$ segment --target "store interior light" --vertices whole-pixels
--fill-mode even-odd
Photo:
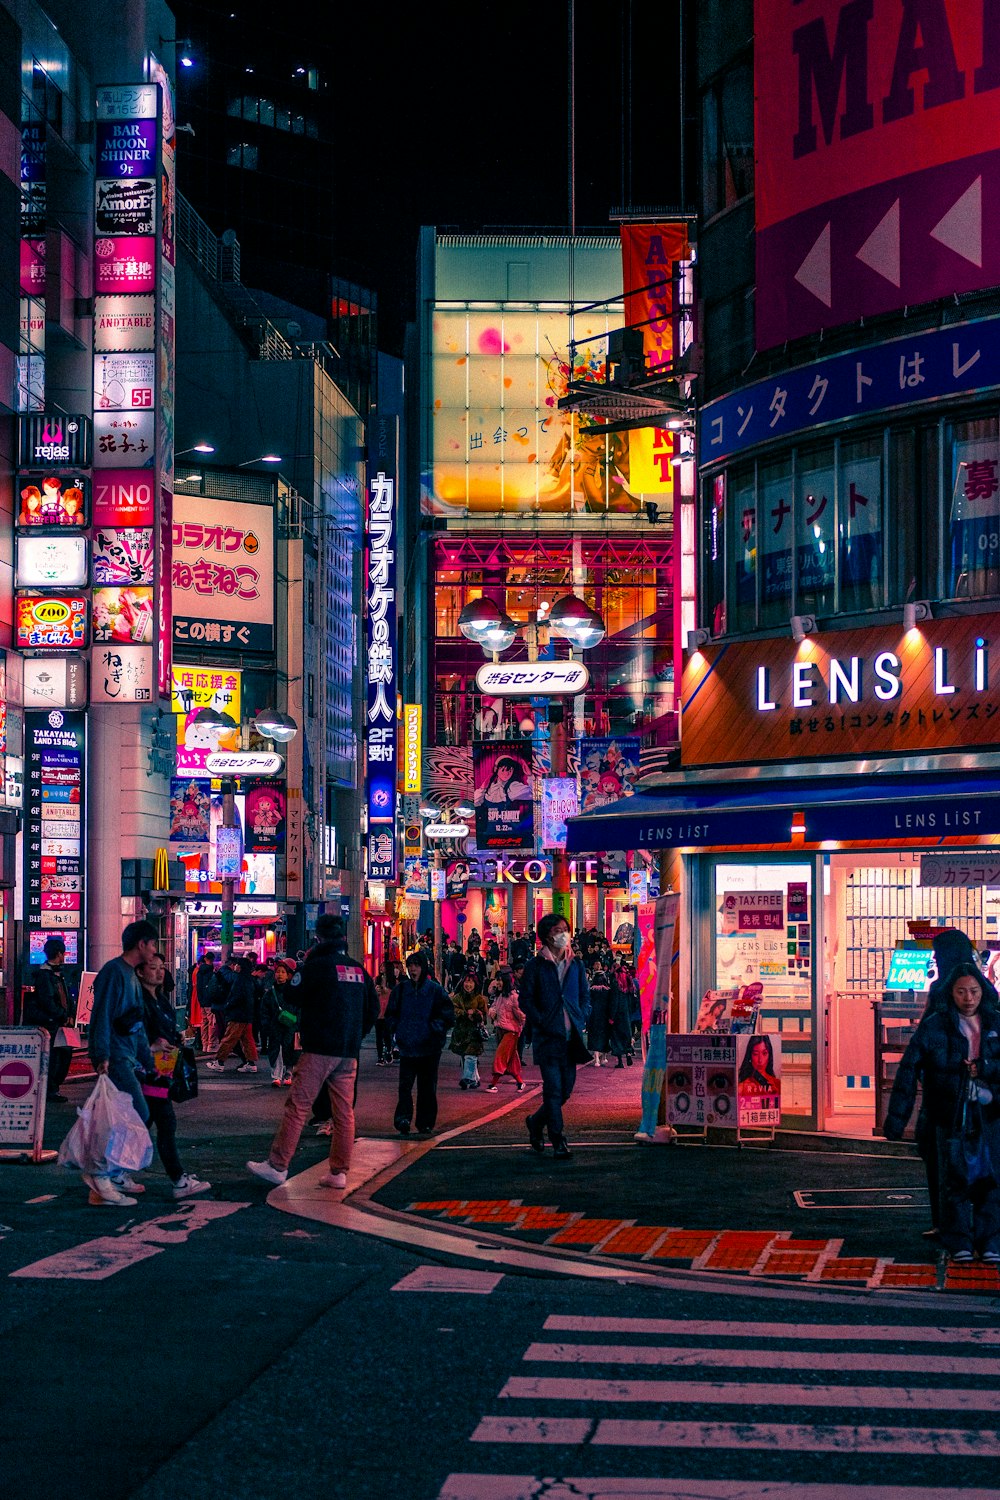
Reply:
[[[806,832],[806,825],[803,813],[794,813],[791,828],[792,835],[804,835]]]

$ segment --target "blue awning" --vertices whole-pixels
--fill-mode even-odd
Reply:
[[[580,854],[619,850],[790,843],[793,813],[804,813],[805,842],[912,839],[936,842],[949,837],[1000,833],[1000,774],[908,774],[744,784],[730,782],[682,784],[661,793],[640,793],[567,820],[567,852]]]

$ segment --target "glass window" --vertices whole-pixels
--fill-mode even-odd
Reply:
[[[860,442],[842,443],[840,451],[839,487],[840,607],[842,611],[868,610],[880,607],[883,597],[883,510],[882,441],[880,435]],[[912,510],[903,529],[908,532],[914,529],[914,515]]]
[[[290,132],[290,111],[280,108],[276,110],[275,119],[276,128],[281,131]]]
[[[797,576],[796,605],[798,612],[827,613],[833,611],[836,568],[835,539],[835,475],[832,446],[799,455],[796,477],[796,562]]]
[[[761,624],[772,625],[787,620],[791,615],[793,551],[793,514],[790,458],[760,468],[758,523],[761,559]]]
[[[304,135],[305,131],[305,122],[303,116],[298,115],[291,118],[291,133],[298,135]]]
[[[240,118],[242,114],[242,100],[239,98],[233,98],[228,101],[227,112],[230,117]]]
[[[707,217],[720,212],[753,193],[753,93],[752,72],[749,65],[742,64],[732,69],[706,93],[703,105],[704,210]]]
[[[997,594],[1000,589],[1000,451],[997,417],[987,417],[979,420],[955,425],[951,434],[950,497],[948,540],[948,570],[947,589],[950,596],[971,598]]]
[[[726,629],[725,586],[726,549],[725,544],[727,472],[715,475],[706,488],[703,505],[703,522],[704,534],[702,550],[703,568],[703,619],[715,635],[724,634]]]
[[[274,105],[272,101],[262,98],[259,102],[259,120],[262,125],[274,127],[275,122]]]
[[[758,544],[755,477],[752,465],[749,469],[734,470],[729,501],[734,538],[733,553],[735,616],[729,623],[729,628],[739,631],[755,628],[757,607],[757,562]]]

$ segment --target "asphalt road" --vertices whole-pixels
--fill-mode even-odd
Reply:
[[[198,1101],[179,1111],[184,1165],[214,1183],[209,1196],[176,1206],[157,1167],[136,1209],[88,1208],[79,1182],[54,1166],[0,1168],[0,1323],[7,1376],[1,1397],[0,1470],[21,1500],[55,1496],[227,1499],[291,1488],[340,1497],[398,1496],[404,1500],[525,1500],[529,1496],[678,1494],[755,1495],[778,1480],[801,1500],[893,1485],[942,1488],[946,1495],[995,1491],[1000,1384],[995,1297],[976,1303],[783,1286],[751,1290],[708,1279],[652,1286],[492,1269],[476,1291],[455,1289],[453,1272],[470,1262],[414,1250],[277,1212],[243,1170],[245,1157],[263,1155],[284,1096],[259,1077],[207,1078]],[[815,1186],[830,1175],[918,1169],[913,1159],[833,1158],[631,1146],[634,1121],[625,1079],[581,1081],[575,1160],[561,1168],[522,1152],[523,1107],[485,1126],[489,1149],[468,1151],[476,1136],[458,1135],[416,1159],[379,1195],[400,1202],[427,1191],[510,1197],[614,1209],[640,1220],[672,1193],[674,1207],[739,1226],[753,1212],[802,1234],[788,1185]],[[394,1072],[375,1069],[370,1051],[364,1058],[358,1133],[390,1137]],[[441,1131],[490,1113],[510,1097],[460,1093],[449,1058],[441,1092]],[[917,1215],[883,1211],[837,1233],[876,1234]],[[452,1289],[419,1291],[400,1282],[444,1270]],[[311,1136],[301,1146],[295,1171],[321,1160],[326,1143]],[[48,1137],[56,1144],[73,1118],[71,1105],[53,1110]],[[566,1488],[554,1476],[591,1476]],[[88,1084],[69,1085],[79,1102]]]

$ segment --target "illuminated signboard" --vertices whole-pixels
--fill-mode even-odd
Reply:
[[[96,355],[94,359],[94,411],[127,411],[152,408],[154,404],[155,356],[151,353],[108,353]]]
[[[84,656],[71,656],[63,658],[41,658],[25,657],[23,665],[23,704],[25,709],[82,708],[87,704],[87,664]]]
[[[48,473],[20,473],[17,477],[18,501],[17,526],[26,529],[81,527],[86,526],[90,480],[78,475],[68,476]]]
[[[241,720],[241,672],[226,668],[212,667],[205,668],[175,663],[171,669],[171,711],[178,715],[185,715],[203,708],[210,708],[229,715],[237,725]]]
[[[145,118],[110,120],[99,118],[97,124],[96,160],[98,178],[111,179],[140,178],[154,173],[156,169],[157,124],[154,118]]]
[[[52,709],[47,712],[30,712],[25,714],[25,744],[26,766],[24,850],[24,911],[26,928],[77,932],[82,926],[84,887],[84,778],[85,714]]]
[[[934,971],[934,955],[931,949],[921,950],[900,948],[893,951],[888,972],[885,981],[885,990],[904,990],[926,992],[931,985]]]
[[[391,881],[395,876],[396,730],[396,514],[395,465],[397,434],[394,420],[382,420],[373,436],[373,453],[378,460],[390,460],[390,473],[379,466],[370,479],[367,494],[365,573],[366,624],[367,732],[368,879]]]
[[[404,748],[404,793],[409,794],[420,794],[422,787],[422,704],[405,704],[403,710]]]
[[[91,457],[91,423],[88,417],[47,412],[18,417],[18,463],[22,468],[76,467],[89,468]]]
[[[16,647],[20,650],[44,650],[61,651],[69,649],[81,649],[87,645],[87,599],[81,596],[33,595],[17,595],[16,600]]]
[[[132,470],[120,470],[113,473],[98,473],[94,480],[94,510],[93,523],[95,527],[152,527],[154,517],[154,477],[144,469]]]
[[[155,229],[156,183],[154,178],[121,181],[113,179],[98,179],[96,187],[95,225],[99,236],[151,236]]]
[[[539,696],[573,695],[583,691],[589,683],[589,671],[581,661],[534,661],[486,663],[478,671],[476,677],[477,686],[482,693],[494,696],[532,697]]]
[[[158,89],[156,84],[122,84],[103,86],[98,90],[96,113],[98,121],[127,121],[132,119],[155,120],[157,113],[157,103]]]
[[[15,586],[19,588],[81,588],[88,582],[87,538],[77,534],[29,535],[18,538]]]
[[[145,293],[156,289],[156,257],[157,243],[154,236],[117,236],[101,238],[95,242],[95,291],[97,295],[109,295],[119,293]]]
[[[151,295],[108,295],[95,297],[94,328],[94,345],[97,352],[136,351],[152,349],[155,335],[155,298]]]
[[[148,647],[139,645],[94,645],[91,654],[91,701],[95,703],[134,702],[152,702],[154,685],[153,654]]]
[[[152,409],[124,412],[96,411],[94,425],[94,463],[97,468],[135,469],[154,466],[155,415]]]
[[[153,588],[144,586],[123,587],[96,587],[93,592],[93,633],[95,642],[112,642],[142,644],[153,644]]]
[[[126,528],[116,529],[97,527],[94,534],[93,581],[96,585],[154,584],[154,553],[153,532],[151,528]]]
[[[230,648],[234,650],[270,651],[274,646],[275,516],[272,506],[179,494],[173,496],[171,587],[174,644]]]

